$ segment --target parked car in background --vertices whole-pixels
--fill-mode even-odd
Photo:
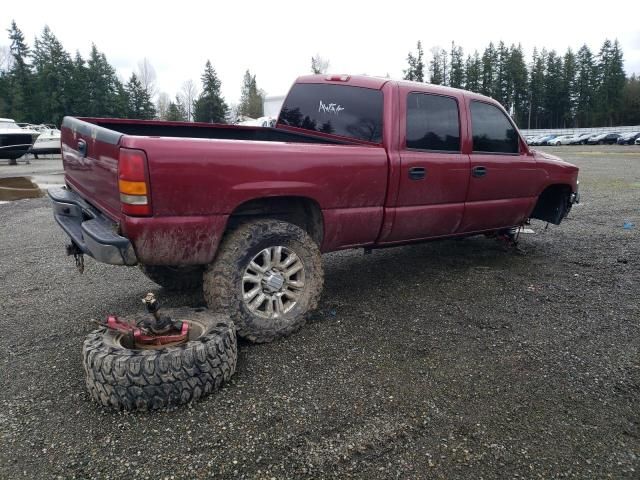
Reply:
[[[640,138],[640,132],[627,132],[629,133],[622,134],[617,140],[617,144],[623,145],[627,144],[628,145],[633,145],[636,140],[636,139]]]
[[[531,141],[530,145],[536,146],[547,145],[547,142],[552,139],[556,137],[556,135],[539,135],[541,136],[533,137],[535,138]]]
[[[557,137],[556,135],[548,135],[542,137],[539,142],[539,145],[549,145],[549,142]]]
[[[574,136],[570,143],[570,145],[575,145],[582,144],[582,145],[586,144],[588,140],[594,134],[590,133],[585,133],[581,134],[578,134]]]
[[[638,138],[636,138],[635,143],[635,145],[640,145],[640,137]]]
[[[607,144],[612,145],[610,144],[615,144],[620,136],[620,134],[616,133],[602,133],[604,134],[597,135],[589,138],[587,143],[592,145],[597,144]]]
[[[571,140],[575,137],[572,135],[562,135],[552,139],[547,142],[548,145],[556,146],[563,145],[569,145]]]

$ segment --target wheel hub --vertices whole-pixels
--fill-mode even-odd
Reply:
[[[268,318],[276,318],[290,311],[297,303],[305,285],[305,269],[301,259],[289,248],[282,246],[276,246],[264,249],[254,256],[244,271],[242,279],[242,292],[244,303],[248,310],[259,317]]]
[[[262,284],[264,288],[264,293],[274,293],[280,291],[284,287],[285,279],[283,275],[275,271],[271,271],[262,278]]]

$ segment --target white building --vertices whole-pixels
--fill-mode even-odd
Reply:
[[[265,96],[263,103],[263,115],[267,117],[278,118],[280,111],[285,99],[286,95],[278,95],[276,96]]]

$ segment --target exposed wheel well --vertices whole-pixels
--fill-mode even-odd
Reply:
[[[571,207],[570,199],[572,190],[570,186],[565,184],[556,184],[548,187],[541,193],[530,217],[538,219],[557,225],[563,220],[570,211]]]
[[[252,218],[271,218],[286,221],[298,226],[306,231],[320,247],[323,239],[324,232],[322,212],[318,204],[314,200],[304,197],[288,197],[269,197],[251,200],[239,205],[232,213],[228,222],[228,227],[232,228],[242,222]]]

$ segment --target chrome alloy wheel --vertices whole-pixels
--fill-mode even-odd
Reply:
[[[246,306],[253,314],[265,318],[277,318],[290,311],[297,303],[305,284],[304,266],[300,258],[291,250],[283,246],[276,246],[267,248],[259,252],[249,263],[242,277],[242,287],[243,299]]]

